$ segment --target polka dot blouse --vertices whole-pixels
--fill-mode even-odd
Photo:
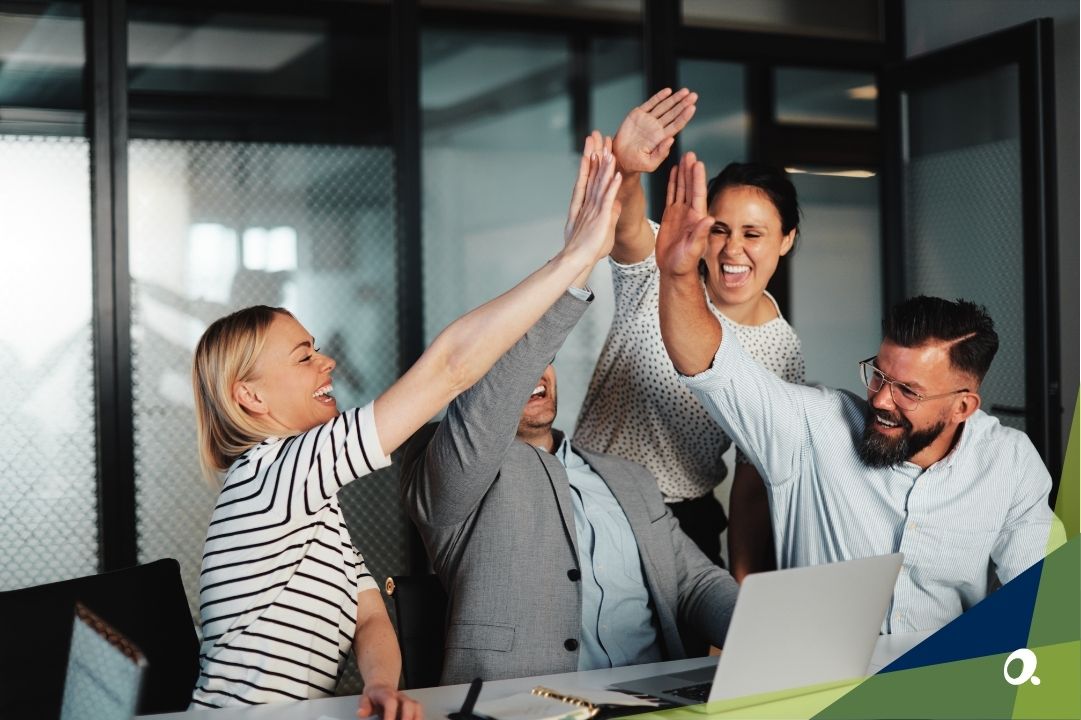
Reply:
[[[666,501],[698,498],[712,491],[729,473],[721,457],[732,443],[682,383],[662,343],[659,320],[659,272],[653,255],[638,263],[625,266],[610,259],[615,295],[615,316],[592,377],[575,430],[574,443],[589,450],[621,456],[645,466],[654,474]],[[802,384],[806,377],[799,338],[778,311],[778,317],[760,326],[739,325],[725,317],[706,298],[710,308],[724,323],[726,331],[735,331],[743,348],[762,365],[786,381]],[[747,462],[739,452],[737,462]]]

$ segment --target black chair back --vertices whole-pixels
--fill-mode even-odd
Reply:
[[[437,576],[433,574],[423,575],[388,577],[386,583],[387,594],[394,600],[398,639],[402,656],[404,682],[405,688],[433,687],[439,684],[442,670],[447,606],[447,596]]]
[[[175,559],[165,559],[122,570],[0,593],[0,615],[5,622],[0,649],[0,676],[7,691],[0,693],[0,718],[59,718],[76,601],[80,601],[141,649],[148,662],[138,714],[182,711],[188,707],[198,672],[199,644],[181,579],[179,564]]]

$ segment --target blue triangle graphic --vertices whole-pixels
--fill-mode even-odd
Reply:
[[[1027,646],[1034,608],[1044,562],[1041,560],[882,670],[883,673],[1010,652]]]

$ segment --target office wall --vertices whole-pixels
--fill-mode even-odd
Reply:
[[[905,4],[906,56],[911,57],[1038,18],[1051,17],[1054,23],[1057,168],[1059,257],[1061,374],[1064,409],[1062,428],[1065,449],[1078,391],[1079,373],[1079,264],[1079,218],[1077,201],[1079,190],[1079,3],[1075,0],[907,0]]]

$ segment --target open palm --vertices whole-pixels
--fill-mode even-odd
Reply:
[[[599,259],[607,255],[613,246],[615,229],[621,207],[616,197],[621,181],[621,176],[615,169],[615,159],[610,150],[611,141],[595,133],[587,139],[580,163],[578,177],[573,191],[564,232],[566,248],[581,248],[587,250],[594,259]]]
[[[613,150],[620,168],[623,172],[653,172],[665,160],[674,142],[674,136],[684,128],[694,114],[698,95],[684,88],[673,94],[671,90],[666,88],[648,99],[645,103],[631,110],[621,124],[613,141]]]
[[[706,212],[706,185],[704,164],[696,159],[694,153],[688,153],[683,156],[678,166],[673,168],[668,183],[665,207],[657,237],[656,260],[661,272],[670,276],[681,276],[696,272],[699,260],[706,249],[709,232],[713,220]]]

